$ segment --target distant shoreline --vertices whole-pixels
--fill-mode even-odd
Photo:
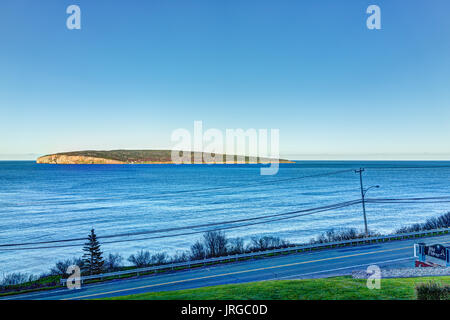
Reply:
[[[128,164],[180,164],[172,160],[172,150],[122,150],[100,151],[90,150],[88,151],[79,151],[53,154],[40,157],[35,162],[39,164]],[[217,161],[204,161],[205,156],[211,157],[210,153],[183,151],[178,151],[186,157],[182,163],[185,164],[267,164],[275,162],[282,163],[295,163],[294,161],[283,159],[263,158],[244,156],[217,154],[212,157]],[[232,161],[228,161],[227,157],[232,157]]]

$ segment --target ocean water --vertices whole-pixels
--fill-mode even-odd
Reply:
[[[379,189],[372,189],[366,194],[369,198],[433,197],[450,195],[450,162],[410,162],[300,161],[295,164],[283,164],[276,176],[260,176],[259,165],[47,165],[24,161],[0,161],[0,275],[12,272],[27,272],[37,274],[47,271],[58,260],[81,256],[83,241],[42,244],[32,243],[85,237],[93,226],[99,236],[112,235],[217,223],[213,226],[198,227],[147,234],[107,238],[101,239],[104,253],[120,253],[126,258],[140,249],[173,254],[187,249],[202,236],[200,232],[210,229],[234,226],[226,221],[288,212],[322,206],[360,198],[359,175],[351,171],[321,176],[317,175],[349,169],[365,168],[363,175],[365,187],[380,185]],[[292,242],[304,242],[332,228],[364,228],[361,203],[353,206],[282,220],[250,225],[251,221],[240,227],[224,230],[229,237],[242,237],[247,241],[253,236],[269,235],[277,236]],[[390,232],[401,226],[419,222],[450,211],[450,203],[422,203],[380,204],[370,203],[366,205],[369,229],[379,232]],[[26,245],[5,247],[4,244],[31,243]]]

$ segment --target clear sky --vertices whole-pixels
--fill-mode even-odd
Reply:
[[[54,0],[1,0],[0,8],[0,159],[24,159],[48,153],[88,149],[155,149],[171,147],[170,134],[177,128],[193,129],[193,120],[202,120],[205,128],[280,128],[281,153],[292,158],[391,159],[450,159],[450,0],[421,1],[391,0],[352,1],[321,0],[311,1],[291,0],[150,0],[146,1]],[[381,7],[381,30],[367,30],[365,10],[371,3]],[[71,3],[81,7],[81,30],[68,30],[66,9]]]

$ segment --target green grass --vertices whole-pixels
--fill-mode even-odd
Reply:
[[[450,276],[442,277],[407,278],[385,279],[381,279],[381,289],[369,290],[366,285],[366,280],[354,279],[348,276],[344,277],[338,277],[317,279],[293,280],[265,281],[241,284],[224,285],[176,291],[155,292],[110,298],[108,300],[228,300],[232,299],[241,300],[295,300],[299,299],[312,300],[369,300],[416,299],[415,290],[415,284],[434,280],[444,284],[450,284]]]

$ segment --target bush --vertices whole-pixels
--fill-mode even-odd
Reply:
[[[332,242],[343,241],[348,240],[365,238],[366,236],[365,232],[359,231],[353,228],[347,229],[331,229],[322,234],[315,239],[311,239],[310,242],[312,244],[316,244]],[[369,231],[367,236],[379,236],[379,234]]]
[[[83,266],[83,261],[81,258],[77,258],[73,257],[75,258],[63,260],[56,262],[55,266],[51,268],[50,273],[50,275],[59,275],[66,279],[70,275],[66,273],[68,267],[72,265],[77,265],[81,269]]]
[[[3,276],[3,277],[0,281],[0,288],[3,288],[7,286],[12,286],[21,284],[29,282],[35,281],[39,278],[30,274],[24,273],[11,273]]]
[[[142,250],[134,254],[130,255],[128,259],[128,261],[132,263],[134,266],[139,267],[144,267],[149,266],[152,262],[152,257],[149,251],[146,251]]]
[[[229,240],[229,245],[227,250],[229,254],[241,254],[245,252],[244,243],[243,239],[241,238],[235,238]]]
[[[422,231],[435,229],[446,228],[450,227],[450,212],[447,212],[447,213],[435,218],[431,218],[427,219],[424,223],[417,223],[410,226],[404,227],[401,228],[396,231],[396,233],[405,233]]]
[[[222,256],[227,254],[227,246],[228,240],[226,237],[224,232],[220,231],[209,231],[204,234],[204,245],[207,258],[208,257],[217,257]]]
[[[106,258],[104,265],[104,269],[110,271],[114,271],[119,269],[122,265],[123,257],[119,254],[112,254],[110,253]]]
[[[288,247],[288,242],[277,237],[268,236],[265,236],[261,237],[253,237],[251,238],[251,242],[248,248],[251,251],[261,251],[271,249]]]
[[[204,245],[199,241],[197,241],[191,247],[190,259],[193,260],[200,260],[205,258],[206,257],[206,253]]]
[[[211,257],[218,257],[233,254],[241,254],[246,252],[261,251],[269,249],[282,248],[290,247],[290,243],[277,237],[268,236],[260,237],[251,237],[251,243],[246,246],[242,238],[237,238],[227,239],[225,233],[221,232],[213,231],[204,234],[203,242],[198,241],[191,246],[190,255],[190,260],[200,260]]]
[[[421,283],[415,286],[417,300],[450,300],[450,286],[446,285],[442,285],[434,281],[431,281],[427,283]]]
[[[178,253],[178,251],[170,260],[171,263],[176,263],[187,262],[189,259],[189,253],[185,252]]]
[[[155,265],[159,265],[164,264],[168,262],[168,255],[164,252],[160,253],[159,253],[152,255],[151,259],[151,263]]]

